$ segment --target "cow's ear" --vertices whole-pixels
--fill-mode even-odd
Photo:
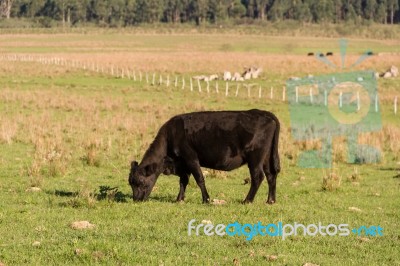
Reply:
[[[138,162],[136,161],[132,161],[131,164],[131,169],[134,169],[138,167]]]

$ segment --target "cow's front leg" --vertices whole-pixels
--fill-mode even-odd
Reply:
[[[201,190],[203,203],[208,203],[210,202],[210,198],[206,188],[205,183],[204,177],[201,170],[199,162],[197,160],[187,163],[188,167],[188,168],[193,175],[195,179],[197,184],[200,188]]]
[[[189,177],[188,174],[184,173],[186,174],[180,174],[180,188],[179,193],[177,197],[177,202],[183,201],[185,197],[185,191],[189,181]]]
[[[200,163],[198,159],[197,154],[187,143],[186,143],[182,145],[182,157],[184,158],[186,166],[190,173],[192,173],[197,183],[201,190],[202,195],[203,203],[208,203],[210,202],[210,198],[206,188],[205,183],[204,177],[201,170]]]

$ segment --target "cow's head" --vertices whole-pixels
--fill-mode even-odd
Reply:
[[[143,166],[138,164],[135,160],[131,164],[131,168],[129,176],[129,183],[132,189],[133,193],[133,199],[137,201],[142,201],[146,200],[149,196],[153,188],[159,174],[157,174],[157,166],[155,163]]]

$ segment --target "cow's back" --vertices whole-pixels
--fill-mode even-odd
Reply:
[[[190,113],[177,116],[170,120],[170,132],[169,143],[173,146],[169,149],[177,157],[181,156],[181,151],[183,145],[187,145],[196,152],[201,166],[222,170],[231,170],[239,167],[247,162],[247,157],[250,152],[260,149],[270,149],[272,137],[276,128],[276,117],[269,112],[258,110],[251,110],[247,111],[232,111],[200,112]]]

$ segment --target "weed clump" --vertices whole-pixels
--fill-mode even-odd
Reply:
[[[335,173],[331,172],[323,177],[322,184],[322,190],[327,191],[334,191],[341,187],[341,176]]]

